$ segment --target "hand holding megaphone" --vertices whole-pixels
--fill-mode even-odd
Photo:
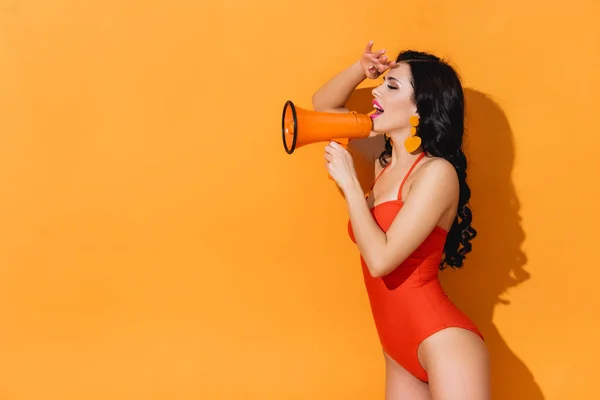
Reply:
[[[321,112],[306,110],[295,106],[292,101],[287,101],[284,106],[282,118],[282,138],[285,151],[290,155],[298,148],[313,143],[335,141],[345,147],[349,140],[353,139],[369,137],[372,131],[373,123],[369,115],[358,113],[354,111],[346,113]],[[330,174],[328,179],[333,179]]]

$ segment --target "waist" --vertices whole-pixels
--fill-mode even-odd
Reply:
[[[398,306],[405,306],[414,305],[423,301],[445,301],[447,296],[438,277],[433,278],[427,281],[407,280],[403,282],[396,282],[393,277],[383,277],[376,281],[366,282],[366,291],[373,305],[377,304],[385,309],[391,306],[391,310],[396,310]]]
[[[411,256],[389,273],[381,277],[375,278],[371,276],[365,261],[361,256],[361,263],[363,268],[364,278],[368,288],[374,284],[379,283],[383,284],[388,290],[399,290],[413,288],[421,288],[429,284],[440,285],[439,278],[439,266],[441,261],[441,257],[431,257],[423,258]]]

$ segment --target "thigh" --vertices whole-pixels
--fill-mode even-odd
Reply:
[[[431,395],[433,400],[455,400],[459,399],[490,400],[490,367],[488,350],[482,339],[476,334],[466,329],[460,328],[447,328],[434,334],[428,338],[420,345],[418,353],[420,362],[427,371]]]
[[[386,381],[385,400],[431,400],[428,385],[415,377],[404,368],[396,362],[384,352],[384,356],[386,365]]]

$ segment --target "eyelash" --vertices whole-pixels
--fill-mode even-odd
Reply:
[[[390,89],[394,90],[398,90],[399,89],[388,84],[387,87]],[[385,79],[384,77],[383,83],[385,83]]]

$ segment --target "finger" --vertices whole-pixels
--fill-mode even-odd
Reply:
[[[326,154],[333,154],[333,153],[335,150],[331,143],[329,144],[325,147],[325,150]]]
[[[368,70],[367,75],[369,78],[374,79],[378,77],[379,77],[380,73],[379,69],[376,64],[377,63],[372,63],[368,65],[367,70]]]
[[[332,147],[333,145],[335,149],[340,150],[347,150],[347,149],[346,145],[342,142],[343,143],[336,141],[332,141]],[[339,139],[341,140],[343,139]]]
[[[394,60],[393,60],[388,63],[388,67],[391,69],[396,68],[399,66],[397,62]]]
[[[387,63],[383,64],[377,64],[377,70],[379,74],[383,74],[388,68]]]
[[[344,153],[348,153],[347,149],[344,146],[337,142],[333,141],[330,144],[333,150],[336,154]]]
[[[329,146],[334,150],[339,150],[341,146],[340,145],[340,144],[335,141],[331,140],[333,141],[330,141]]]
[[[379,50],[374,53],[373,52],[373,56],[377,59],[382,56],[382,55],[386,53],[386,50],[384,49],[380,49],[382,50]]]
[[[388,60],[388,57],[384,55],[379,57],[378,57],[377,61],[382,64],[384,65],[387,64]]]
[[[374,43],[374,41],[372,40],[368,42],[365,49],[366,52],[370,53],[372,52],[372,48]]]

